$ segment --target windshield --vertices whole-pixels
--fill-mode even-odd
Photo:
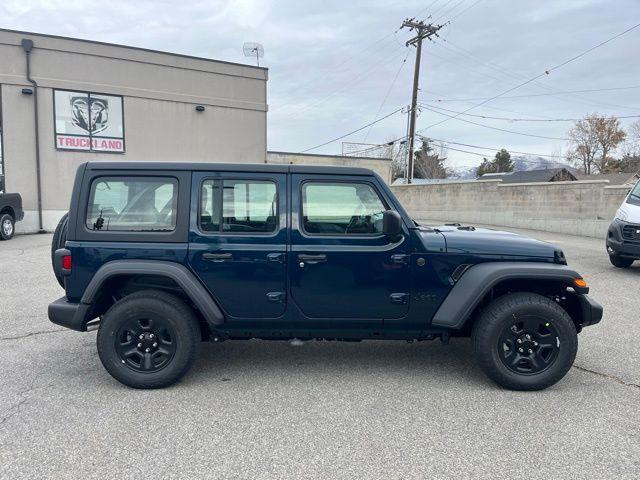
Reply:
[[[639,180],[630,192],[627,198],[626,203],[628,203],[636,205],[640,205],[640,182]]]

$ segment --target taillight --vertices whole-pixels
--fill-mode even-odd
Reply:
[[[72,256],[70,255],[65,255],[63,256],[62,257],[62,269],[71,271],[72,267]]]

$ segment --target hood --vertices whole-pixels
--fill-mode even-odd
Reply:
[[[636,224],[640,224],[640,205],[633,203],[629,203],[629,201],[625,201],[620,207],[616,213],[615,218],[625,222]]]
[[[451,253],[478,254],[491,255],[520,256],[554,258],[559,251],[561,255],[561,250],[552,244],[514,233],[483,228],[464,226],[452,226],[446,225],[432,227],[444,236],[446,243],[446,252]],[[421,232],[423,236],[427,233]]]

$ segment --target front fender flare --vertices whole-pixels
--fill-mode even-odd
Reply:
[[[576,278],[582,278],[579,274],[565,265],[546,263],[520,262],[489,262],[475,265],[469,268],[454,286],[436,312],[431,322],[433,326],[444,327],[451,329],[460,329],[479,303],[491,289],[504,280],[539,280],[558,281],[572,287]]]
[[[173,262],[148,260],[114,260],[103,265],[94,275],[83,295],[80,304],[92,305],[106,281],[118,275],[157,275],[169,278],[182,288],[185,294],[199,310],[210,325],[215,326],[224,323],[224,315],[212,297],[202,284],[198,281],[194,274],[184,266]]]

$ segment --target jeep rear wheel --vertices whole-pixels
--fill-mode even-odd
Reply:
[[[609,255],[609,259],[611,264],[616,267],[619,268],[628,268],[633,264],[634,260],[633,258],[622,257],[618,255],[614,254],[613,255]]]
[[[133,388],[161,388],[175,383],[188,371],[195,359],[200,340],[200,331],[197,319],[192,309],[176,296],[158,291],[149,290],[134,293],[119,301],[108,310],[101,320],[97,338],[97,346],[100,359],[107,371],[118,381]]]
[[[55,230],[52,238],[51,251],[51,259],[53,268],[55,273],[56,269],[54,264],[55,258],[55,251],[59,249],[64,248],[66,242],[68,226],[68,213],[65,213],[60,220]],[[64,287],[63,277],[60,275],[56,275],[56,278],[61,287],[65,288]]]
[[[552,300],[541,295],[530,293],[512,293],[499,298],[490,304],[482,313],[475,323],[472,334],[472,340],[474,351],[478,364],[487,376],[503,387],[515,390],[538,390],[546,388],[558,382],[571,368],[577,352],[577,333],[574,323],[565,310]]]
[[[0,217],[0,240],[10,240],[14,236],[15,230],[15,223],[14,219],[11,215],[7,214],[2,214]]]

